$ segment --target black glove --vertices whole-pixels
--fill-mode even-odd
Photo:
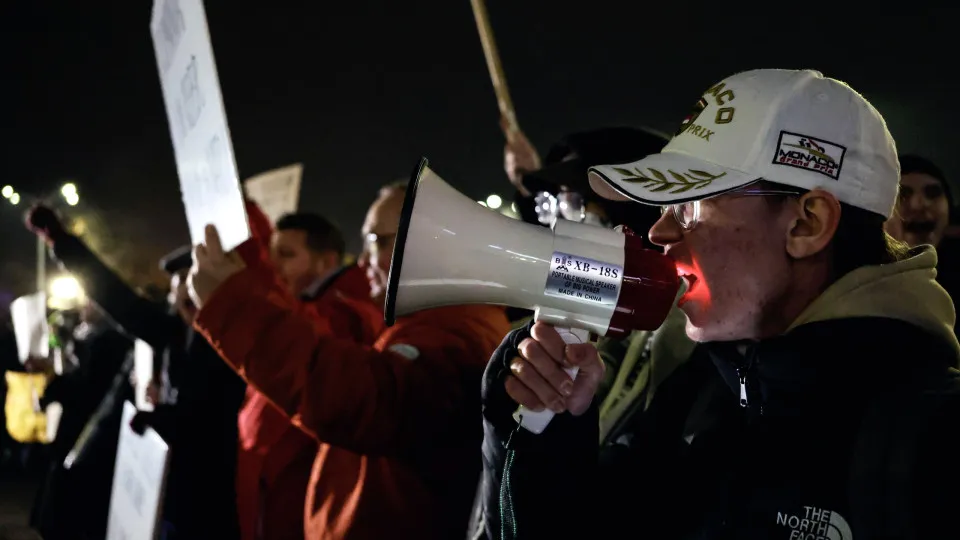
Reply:
[[[482,410],[485,418],[493,425],[511,430],[515,425],[512,415],[518,405],[506,392],[504,383],[510,372],[509,364],[515,357],[519,356],[518,346],[522,341],[530,336],[530,329],[534,323],[532,320],[527,324],[508,333],[501,344],[494,352],[484,373],[481,389]]]
[[[37,204],[28,211],[25,219],[27,228],[48,241],[65,232],[61,220],[54,210],[49,207],[42,204]]]

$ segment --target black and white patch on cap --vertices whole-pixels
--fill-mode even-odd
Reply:
[[[773,164],[782,165],[813,171],[838,180],[846,150],[844,146],[817,138],[781,130],[775,156],[773,158]]]

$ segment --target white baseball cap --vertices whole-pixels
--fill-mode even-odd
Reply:
[[[808,190],[822,189],[834,194],[841,202],[889,217],[896,203],[900,173],[895,143],[881,115],[866,99],[843,82],[824,77],[817,71],[764,69],[737,73],[708,89],[672,139],[661,152],[628,164],[592,166],[588,172],[592,188],[600,195],[613,200],[631,200],[654,205],[665,205],[708,198],[738,189],[760,180]]]

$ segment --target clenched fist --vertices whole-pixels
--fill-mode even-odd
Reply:
[[[195,246],[193,253],[193,264],[190,270],[187,283],[188,291],[193,302],[198,309],[202,307],[217,288],[231,276],[243,270],[245,266],[240,258],[235,252],[225,253],[217,230],[214,225],[207,225],[205,229],[205,243]]]
[[[504,169],[510,181],[524,197],[528,197],[532,195],[523,184],[523,175],[541,169],[540,157],[537,151],[524,133],[517,131],[512,131],[506,119],[501,119],[501,127],[507,139],[504,151]]]
[[[63,226],[59,217],[54,210],[49,207],[42,204],[37,204],[28,210],[25,217],[26,227],[39,236],[48,241],[54,236],[64,231]]]

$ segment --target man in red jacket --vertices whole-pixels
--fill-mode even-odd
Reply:
[[[224,254],[215,228],[208,226],[206,243],[195,248],[195,262],[190,278],[192,294],[201,308],[195,325],[243,377],[287,413],[302,430],[320,442],[308,490],[305,535],[309,540],[407,538],[444,539],[464,537],[480,468],[479,384],[488,358],[510,327],[502,308],[492,306],[457,306],[428,310],[400,319],[369,347],[344,338],[331,327],[335,319],[297,301],[272,279],[249,242],[242,244],[235,253]],[[371,207],[364,225],[365,251],[361,261],[373,291],[383,293],[404,197],[404,186],[386,187]],[[382,293],[375,300],[382,306]]]
[[[303,510],[311,468],[317,452],[317,441],[294,426],[287,416],[252,386],[248,386],[246,399],[238,417],[239,439],[237,478],[237,500],[241,540],[298,540],[303,538]],[[335,226],[320,215],[308,213],[288,214],[278,220],[274,231],[270,231],[268,221],[254,205],[247,204],[254,237],[263,257],[268,253],[276,273],[289,292],[327,316],[337,335],[370,346],[382,327],[382,314],[369,299],[370,290],[362,270],[355,266],[340,267],[344,252],[344,240]],[[343,298],[353,299],[349,304]]]

